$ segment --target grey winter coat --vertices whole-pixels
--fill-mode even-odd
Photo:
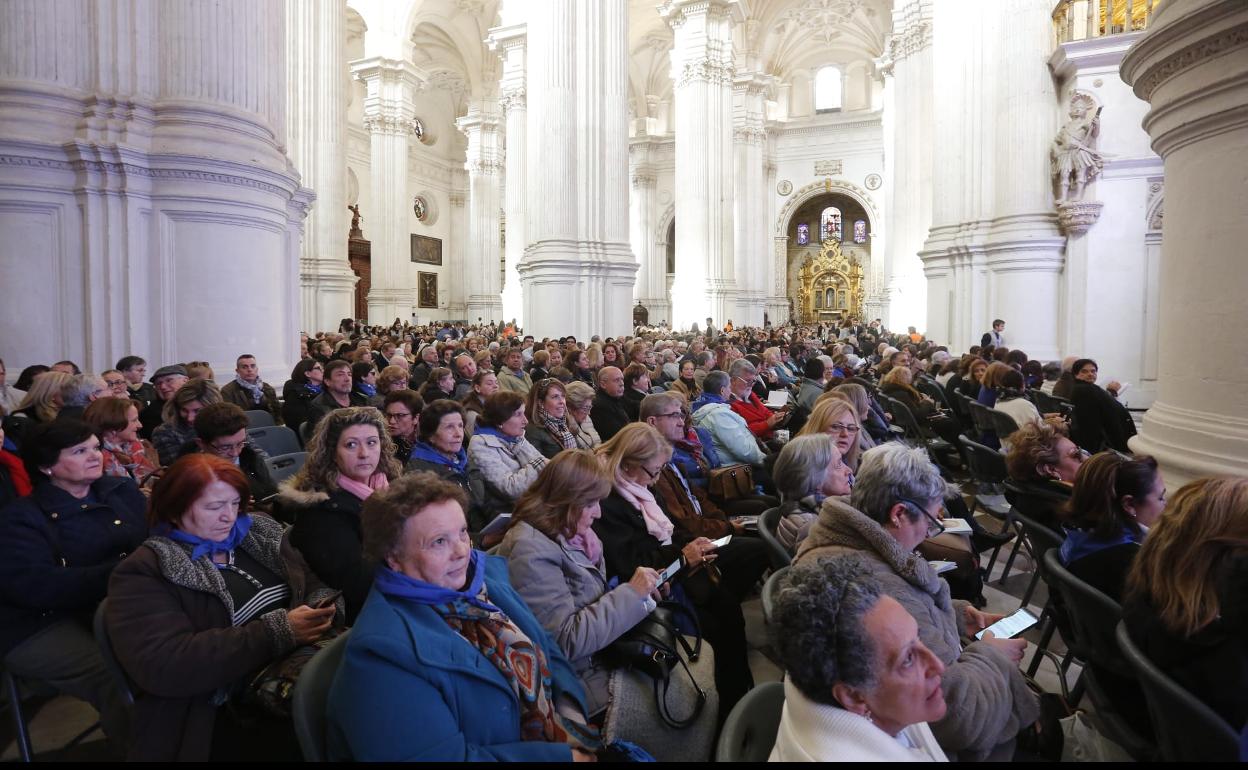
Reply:
[[[485,482],[488,507],[494,512],[510,511],[515,501],[536,479],[548,460],[523,436],[513,443],[496,436],[484,433],[475,433],[468,447],[469,463],[479,470]]]
[[[608,707],[608,686],[611,670],[596,663],[593,656],[642,620],[647,614],[646,604],[628,584],[623,583],[608,591],[604,560],[600,557],[595,565],[585,553],[569,546],[564,538],[552,539],[525,522],[518,522],[508,530],[496,553],[507,558],[511,583],[538,620],[565,653],[585,687],[588,714],[595,714]]]
[[[938,577],[922,555],[904,552],[899,543],[875,521],[836,498],[825,500],[818,520],[800,547],[796,562],[857,552],[867,557],[884,592],[898,601],[918,622],[920,639],[946,666],[942,684],[948,709],[945,718],[930,725],[942,748],[959,761],[977,761],[990,756],[1010,756],[1014,738],[1021,729],[1035,722],[1040,712],[1038,699],[1029,689],[1019,669],[1002,652],[983,642],[973,642],[962,648],[964,601],[951,601],[948,583]]]

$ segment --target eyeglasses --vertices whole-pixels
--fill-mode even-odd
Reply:
[[[103,381],[108,387],[113,388],[119,387],[125,385],[125,379],[113,380],[107,380],[107,379]]]
[[[827,426],[828,433],[843,433],[849,435],[854,435],[860,431],[860,427],[856,425],[851,425],[838,423],[834,423]]]
[[[899,498],[899,502],[910,507],[919,512],[926,518],[928,523],[927,530],[927,537],[931,538],[942,534],[945,530],[944,523],[934,517],[927,511],[925,507],[912,500],[904,498]]]
[[[208,444],[213,452],[222,456],[229,455],[241,450],[246,444],[246,440],[228,444]]]
[[[407,412],[393,413],[388,412],[384,414],[387,421],[391,421],[400,420],[405,418],[409,418],[413,415]]]
[[[684,415],[683,411],[677,411],[675,412],[666,413],[664,414],[654,415],[654,418],[658,419],[663,418],[681,418],[683,421]]]

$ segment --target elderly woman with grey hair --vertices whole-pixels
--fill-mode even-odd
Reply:
[[[84,373],[72,376],[61,389],[62,408],[58,415],[59,418],[76,418],[80,419],[87,406],[92,402],[99,398],[110,396],[111,392],[100,376],[93,374]]]
[[[768,627],[773,647],[786,671],[785,702],[770,761],[900,762],[947,761],[927,723],[944,718],[947,707],[940,682],[946,666],[920,639],[919,625],[899,602],[882,590],[864,556],[852,555],[805,561],[782,577]]]
[[[831,435],[821,433],[796,437],[784,446],[773,469],[773,478],[782,499],[781,514],[777,534],[778,538],[792,554],[806,537],[818,516],[819,508],[828,497],[849,495],[853,481],[852,471],[843,461],[835,440]]]
[[[1043,734],[1034,728],[1041,708],[1018,668],[1025,648],[1025,641],[986,637],[974,642],[974,634],[1002,617],[982,613],[966,602],[951,600],[949,586],[915,550],[927,538],[940,533],[943,499],[948,493],[945,483],[923,449],[890,442],[864,454],[848,504],[835,499],[825,500],[818,519],[798,551],[798,564],[827,556],[860,554],[883,592],[897,600],[918,621],[920,638],[947,668],[942,685],[949,712],[931,726],[944,751],[961,761],[1011,758],[1016,735],[1028,741],[1049,741],[1058,727],[1055,720],[1045,724]]]

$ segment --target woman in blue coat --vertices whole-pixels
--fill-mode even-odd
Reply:
[[[425,471],[406,475],[371,496],[363,507],[364,552],[379,564],[375,584],[353,628],[343,662],[331,690],[328,708],[330,757],[336,761],[590,761],[601,746],[597,733],[584,716],[584,696],[575,671],[510,585],[506,561],[472,549],[464,512],[466,497],[460,487]]]

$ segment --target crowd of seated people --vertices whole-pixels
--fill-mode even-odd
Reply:
[[[1019,672],[1023,640],[973,637],[999,617],[977,609],[979,589],[937,574],[927,558],[948,558],[975,574],[980,550],[1013,537],[986,532],[942,477],[961,471],[957,453],[937,458],[887,408],[894,398],[935,435],[981,438],[963,408],[965,398],[1009,415],[1019,431],[999,439],[1017,510],[1061,534],[1060,558],[1075,576],[1123,605],[1130,630],[1156,662],[1238,728],[1248,719],[1248,699],[1219,685],[1248,671],[1237,594],[1246,498],[1242,483],[1203,480],[1167,496],[1155,460],[1125,455],[1133,428],[1114,381],[1101,389],[1094,360],[1079,357],[1047,370],[1018,350],[977,346],[959,358],[920,335],[892,335],[875,326],[708,329],[693,335],[646,327],[618,340],[532,339],[507,326],[364,327],[355,323],[301,340],[301,358],[281,388],[262,379],[255,355],[239,354],[232,379],[219,388],[206,362],[162,364],[146,382],[147,360],[128,355],[97,377],[68,361],[26,367],[11,388],[0,365],[0,604],[5,670],[93,704],[115,756],[149,760],[298,759],[288,695],[269,680],[351,628],[344,663],[330,694],[328,742],[336,760],[611,759],[652,747],[660,759],[707,759],[706,736],[664,742],[657,703],[618,690],[606,650],[666,600],[689,610],[678,631],[701,636],[713,653],[714,726],[753,686],[742,603],[758,595],[772,565],[755,520],[769,508],[780,507],[778,536],[795,564],[775,595],[771,646],[789,676],[774,759],[1003,759],[1060,753],[1061,728]],[[295,432],[307,455],[297,473],[279,485],[248,425],[258,411]],[[107,597],[106,627],[135,699],[130,707],[92,636],[91,615]],[[1069,398],[1064,416],[1037,407],[1046,387]],[[606,735],[614,710],[641,720],[631,733]],[[944,519],[967,517],[971,536],[946,534]],[[765,403],[775,390],[787,391],[790,409]],[[676,576],[660,585],[659,573],[676,563]],[[724,485],[725,472],[749,481]],[[1201,563],[1180,575],[1174,564]]]

